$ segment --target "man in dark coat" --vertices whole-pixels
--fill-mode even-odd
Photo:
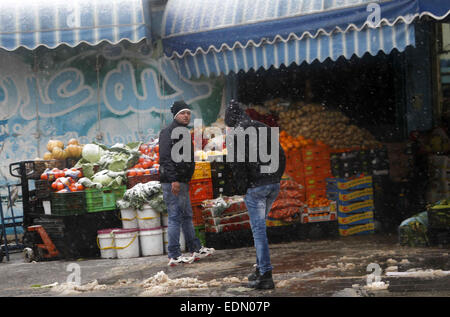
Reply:
[[[173,122],[167,127],[161,130],[159,138],[160,164],[160,180],[163,192],[163,196],[168,210],[168,253],[169,261],[168,265],[173,266],[183,263],[190,263],[203,257],[210,255],[214,252],[214,248],[206,248],[201,245],[199,240],[195,233],[192,220],[192,208],[189,193],[189,183],[195,170],[194,151],[190,132],[187,127],[191,118],[191,108],[183,101],[177,101],[171,107],[171,111],[174,117]],[[180,239],[180,229],[182,229],[184,234],[187,250],[192,253],[192,256],[182,257],[179,241]]]
[[[277,198],[280,188],[280,182],[285,168],[286,160],[284,152],[271,128],[261,122],[251,119],[240,106],[238,102],[231,101],[225,112],[225,124],[232,128],[234,137],[227,136],[227,150],[232,148],[232,153],[227,153],[234,155],[233,172],[241,192],[246,189],[244,200],[248,210],[257,258],[255,272],[249,275],[249,287],[260,289],[269,289],[274,288],[266,228],[266,219],[273,203]],[[244,140],[245,147],[240,143],[239,139]],[[234,141],[233,146],[228,142]],[[243,133],[240,138],[238,133]],[[270,155],[270,161],[266,157]],[[227,155],[227,162],[230,160]],[[263,149],[260,145],[265,145]]]

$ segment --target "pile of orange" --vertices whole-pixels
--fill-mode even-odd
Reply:
[[[297,149],[310,145],[313,145],[317,143],[314,140],[310,139],[306,139],[302,136],[293,137],[284,130],[280,132],[280,143],[283,149],[286,151]]]
[[[308,198],[307,202],[307,206],[311,208],[320,207],[326,207],[330,205],[330,200],[329,200],[326,198]]]

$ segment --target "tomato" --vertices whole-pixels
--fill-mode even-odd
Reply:
[[[84,190],[84,186],[81,184],[77,183],[75,184],[78,191],[83,191]]]
[[[149,169],[145,169],[144,171],[144,175],[150,175],[150,170]]]
[[[69,185],[69,190],[72,192],[76,192],[77,190],[77,189],[76,185],[71,185],[70,187]]]
[[[136,173],[136,176],[140,176],[144,175],[144,173],[142,169],[140,171],[139,169]]]
[[[145,157],[141,156],[140,156],[138,161],[139,163],[143,163],[145,161]]]
[[[61,183],[59,182],[56,184],[57,190],[61,190],[64,189],[64,185]]]
[[[137,174],[135,170],[129,170],[128,173],[127,177],[128,176],[136,176],[136,174]]]
[[[56,190],[57,188],[57,182],[53,182],[51,186],[52,188]]]
[[[42,175],[41,173],[40,179],[43,180],[47,180],[48,178],[48,177],[47,173],[43,173]]]

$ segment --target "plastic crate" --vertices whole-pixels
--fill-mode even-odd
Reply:
[[[331,170],[331,165],[330,160],[320,160],[318,161],[313,161],[305,162],[303,165],[303,172],[306,178],[307,177],[316,177],[325,178],[332,177]]]
[[[367,212],[355,214],[346,214],[338,213],[338,223],[341,225],[359,225],[368,223],[373,221],[374,214],[372,210]]]
[[[86,205],[85,194],[84,190],[79,192],[75,192],[59,193],[52,192],[50,201],[51,207],[51,214],[54,215],[66,216],[86,214]]]
[[[43,172],[47,169],[51,169],[56,168],[62,170],[67,167],[67,161],[65,160],[35,160],[33,164],[33,172],[29,177],[29,178],[39,180]]]
[[[336,212],[323,212],[325,213],[309,214],[302,214],[301,217],[301,223],[311,223],[329,221],[334,221],[338,218]]]
[[[195,234],[198,239],[199,239],[202,246],[206,246],[205,231],[205,226],[203,225],[201,226],[194,226]]]
[[[36,198],[41,199],[45,199],[43,200],[50,199],[51,197],[52,190],[51,186],[51,182],[50,182],[46,180],[36,180],[35,182],[35,186]]]
[[[308,146],[301,149],[301,153],[303,162],[317,161],[326,160],[330,160],[330,148],[327,146],[319,146],[315,145],[317,146]]]
[[[126,189],[126,186],[122,186],[116,189],[107,188],[97,189],[86,189],[85,191],[86,205],[86,209],[88,213],[112,210],[116,210],[116,201],[122,198],[124,193]]]
[[[127,188],[129,189],[135,186],[136,184],[141,183],[147,183],[151,181],[159,181],[160,177],[160,175],[158,174],[145,174],[147,175],[133,176],[128,176],[127,179]]]
[[[341,236],[362,235],[369,234],[373,234],[374,232],[374,222],[370,222],[365,224],[352,226],[339,225],[339,233]]]
[[[205,224],[205,222],[203,216],[203,209],[201,205],[192,205],[193,223],[194,226],[204,226]]]
[[[432,207],[427,209],[429,227],[431,228],[442,229],[446,229],[450,230],[450,210],[449,206],[441,207],[438,205]]]
[[[199,203],[200,203],[205,200],[212,199],[213,197],[213,191],[212,180],[210,179],[201,179],[197,180],[192,180],[189,184],[189,188],[190,200],[192,205]]]
[[[211,178],[211,163],[209,162],[196,162],[195,165],[195,169],[192,178],[192,180],[203,179]]]

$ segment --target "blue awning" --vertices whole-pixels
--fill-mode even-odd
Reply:
[[[30,49],[34,49],[41,45],[51,48],[55,48],[62,43],[72,47],[82,42],[94,45],[104,41],[114,44],[126,39],[132,42],[138,42],[145,38],[150,39],[150,10],[148,0],[74,0],[70,1],[60,0],[0,0],[0,48],[8,50],[14,50],[21,46]]]
[[[413,20],[426,15],[436,19],[442,19],[450,14],[450,5],[448,1],[436,0],[252,0],[169,0],[164,13],[162,35],[165,56],[175,60],[181,71],[190,76],[208,75],[253,68],[287,65],[293,63],[310,62],[316,59],[322,61],[327,58],[335,59],[341,56],[350,57],[354,54],[361,57],[366,51],[374,55],[380,51],[388,53],[395,48],[402,52],[408,45],[415,45]]]

